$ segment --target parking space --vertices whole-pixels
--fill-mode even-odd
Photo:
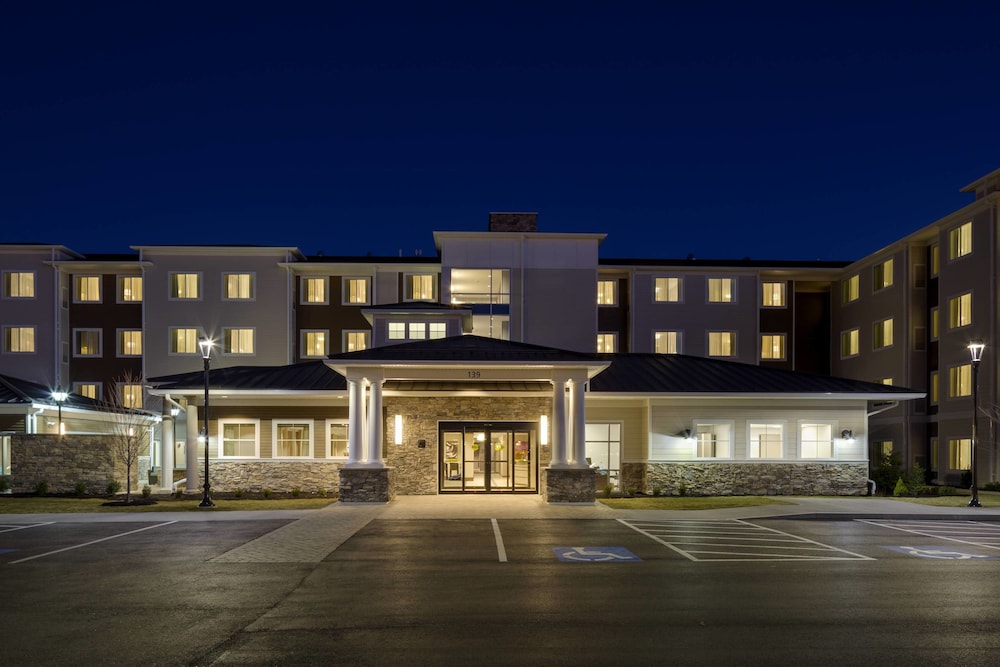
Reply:
[[[886,548],[907,556],[936,560],[993,560],[1000,559],[1000,526],[992,522],[930,520],[900,520],[858,519],[859,522],[907,535],[908,538],[894,540],[905,544],[888,544]]]

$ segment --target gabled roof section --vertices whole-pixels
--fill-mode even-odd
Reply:
[[[693,356],[631,353],[623,354],[598,355],[611,361],[610,367],[590,380],[590,391],[596,393],[673,394],[711,394],[715,395],[734,394],[839,395],[890,400],[917,399],[925,394],[921,391],[869,382],[770,368],[748,364]]]
[[[530,344],[473,335],[462,335],[372,348],[365,350],[330,355],[327,362],[334,367],[354,362],[383,363],[416,362],[438,362],[471,363],[491,362],[501,364],[527,363],[532,364],[572,364],[589,365],[607,363],[597,355],[570,351]]]
[[[320,360],[283,366],[239,366],[213,369],[209,370],[210,391],[226,390],[235,391],[272,391],[337,392],[346,390],[346,380]],[[204,371],[186,373],[152,378],[147,381],[156,394],[181,393],[187,390],[204,390]]]
[[[0,375],[0,405],[20,405],[43,404],[57,407],[58,403],[52,398],[53,389],[41,384],[6,375]],[[73,393],[69,393],[63,404],[63,408],[76,408],[94,410],[102,410],[102,404],[90,398]]]

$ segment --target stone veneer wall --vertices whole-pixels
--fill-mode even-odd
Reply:
[[[339,498],[340,502],[389,502],[395,497],[394,470],[390,468],[343,468],[340,473]]]
[[[211,491],[230,492],[240,489],[250,492],[260,492],[265,488],[277,492],[289,492],[296,488],[305,493],[312,493],[321,490],[331,493],[339,487],[339,472],[344,462],[340,461],[308,460],[300,461],[274,460],[230,461],[211,459],[209,463],[209,471]],[[189,488],[188,493],[202,492],[204,480],[204,463],[202,459],[198,468],[198,477],[197,488]]]
[[[384,398],[386,420],[385,439],[385,463],[395,470],[395,492],[401,495],[433,495],[438,493],[438,423],[442,421],[514,421],[537,422],[542,414],[551,415],[552,401],[551,397],[522,397],[512,396],[474,397],[452,396],[417,397],[398,396]],[[393,445],[393,423],[395,413],[403,416],[403,445]],[[539,467],[545,467],[550,459],[550,448],[539,446]],[[417,446],[422,439],[426,447]]]
[[[691,462],[687,463],[673,463],[625,464],[623,472],[624,490],[636,489],[649,493],[657,487],[666,495],[680,495],[682,486],[687,496],[785,495],[824,496],[852,496],[867,495],[868,464],[864,462],[840,463],[810,462],[712,463]]]
[[[560,469],[542,468],[540,482],[543,496],[546,501],[551,503],[562,502],[595,502],[596,496],[595,480],[596,474],[595,469]]]
[[[126,484],[125,467],[113,455],[113,437],[105,435],[66,435],[61,437],[57,434],[14,434],[11,439],[11,488],[14,493],[34,492],[37,482],[47,481],[49,493],[72,493],[77,482],[84,482],[89,493],[104,495],[109,482],[116,479],[124,492]],[[132,466],[132,492],[138,491],[138,462]]]

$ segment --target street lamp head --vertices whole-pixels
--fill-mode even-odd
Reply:
[[[64,402],[68,397],[68,392],[64,391],[55,391],[51,393],[52,399],[59,403]]]
[[[203,359],[209,360],[212,348],[214,344],[214,340],[207,338],[201,338],[198,343]]]
[[[971,361],[974,363],[978,363],[981,361],[985,345],[981,340],[971,341],[968,346],[971,356]]]

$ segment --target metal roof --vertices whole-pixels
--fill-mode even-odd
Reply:
[[[590,380],[591,392],[655,394],[659,393],[682,394],[833,394],[878,395],[890,400],[905,397],[914,398],[925,393],[917,390],[837,377],[833,377],[708,358],[682,355],[625,353],[619,354],[598,355],[611,361],[611,366]]]
[[[581,353],[543,346],[472,335],[462,335],[372,348],[365,350],[329,355],[328,360],[335,362],[355,362],[396,363],[433,361],[438,362],[472,363],[483,362],[544,364],[549,363],[576,363],[588,365],[607,363],[596,354]]]
[[[53,389],[41,384],[6,375],[0,375],[0,405],[33,404],[44,404],[57,407],[59,403],[52,398]],[[104,409],[100,402],[78,394],[68,393],[67,398],[63,403],[63,408],[75,408],[95,410],[100,410]]]
[[[346,391],[346,379],[331,369],[321,360],[283,366],[241,366],[209,369],[209,383],[212,390],[262,390],[285,391]],[[168,393],[172,390],[204,388],[204,371],[186,373],[152,378],[147,381],[158,393]]]

